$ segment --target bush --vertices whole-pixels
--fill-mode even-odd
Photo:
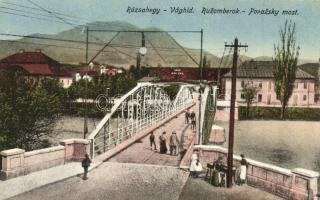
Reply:
[[[281,118],[281,108],[279,107],[250,107],[248,116],[246,116],[246,107],[244,106],[240,106],[238,112],[239,121],[240,120],[250,120],[254,119],[271,120],[280,120]],[[294,107],[290,107],[286,109],[285,119],[290,120],[296,120],[315,121],[319,121],[320,119],[320,108],[310,108]]]
[[[180,86],[176,84],[171,85],[166,87],[164,87],[164,90],[168,95],[171,101],[174,100],[178,92],[179,92]]]

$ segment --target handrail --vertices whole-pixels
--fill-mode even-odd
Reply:
[[[96,153],[99,155],[130,138],[141,130],[152,125],[153,123],[163,119],[167,116],[176,111],[185,108],[192,100],[191,92],[188,87],[191,87],[185,85],[181,86],[174,100],[172,102],[167,94],[163,89],[161,85],[150,83],[137,83],[139,84],[119,99],[115,101],[110,113],[106,114],[103,119],[99,122],[97,126],[91,133],[88,138],[91,142],[91,155],[93,158]],[[121,115],[120,119],[125,119],[125,121],[121,120],[119,124],[117,122],[117,127],[116,131],[109,130],[111,117],[118,112],[119,108],[121,108],[117,116]]]
[[[113,107],[112,106],[111,112],[106,115],[105,116],[99,123],[93,131],[89,136],[88,139],[90,140],[94,139],[94,138],[103,127],[104,125],[117,110],[120,105],[121,105],[124,100],[139,89],[140,87],[145,86],[150,86],[153,84],[149,83],[137,83],[139,84],[130,91],[120,98],[121,99],[117,101]]]

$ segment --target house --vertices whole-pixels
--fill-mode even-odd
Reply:
[[[319,101],[320,93],[320,63],[305,63],[298,66],[298,67],[304,71],[315,77],[316,82],[315,83],[315,100],[318,101]]]
[[[51,58],[39,50],[34,52],[26,52],[21,49],[18,53],[11,55],[0,60],[0,65],[7,68],[10,67],[19,67],[23,69],[26,73],[26,75],[38,78],[44,77],[48,77],[57,78],[61,84],[65,88],[69,88],[72,83],[72,76],[65,70],[61,68],[61,64],[57,61]]]
[[[192,81],[199,80],[199,68],[183,67],[157,67],[155,68],[150,68],[150,72],[151,76],[156,76],[160,77],[162,81],[170,82],[181,81]],[[219,72],[221,76],[225,74],[230,71],[230,68],[204,68],[202,74],[203,74],[202,78],[205,80],[212,81],[217,81]]]
[[[75,80],[78,81],[81,79],[86,79],[90,82],[94,77],[99,77],[100,75],[98,71],[92,70],[83,69],[79,71],[80,72],[75,73]]]
[[[123,70],[115,67],[103,64],[96,67],[93,66],[89,68],[85,66],[80,68],[81,69],[77,69],[74,74],[75,76],[75,80],[78,81],[82,79],[88,79],[88,81],[90,81],[95,77],[104,76],[102,75],[111,76],[115,76],[118,74],[124,73],[123,72]],[[96,65],[98,65],[97,63]]]
[[[276,98],[275,87],[273,72],[273,61],[246,61],[237,69],[237,75],[236,98],[238,103],[245,102],[242,92],[244,85],[248,83],[254,85],[258,90],[254,103],[259,106],[272,105],[280,105],[280,101]],[[292,95],[288,103],[289,106],[306,106],[315,104],[315,77],[311,75],[299,68],[298,68],[296,72],[296,78]],[[224,76],[225,92],[225,100],[231,100],[231,71]]]
[[[104,65],[100,65],[100,75],[115,76],[117,73],[117,69],[113,67],[108,66],[103,64]]]

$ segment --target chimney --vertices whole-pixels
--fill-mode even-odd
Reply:
[[[41,53],[42,52],[41,49],[35,49],[35,51]]]
[[[24,53],[26,51],[24,49],[20,49],[19,52],[20,53]]]

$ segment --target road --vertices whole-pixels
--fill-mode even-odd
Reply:
[[[169,138],[172,132],[175,131],[180,141],[183,141],[183,145],[185,149],[187,149],[193,136],[196,132],[197,129],[193,130],[191,128],[191,124],[185,123],[185,113],[183,112],[175,118],[165,124],[158,129],[154,131],[155,136],[155,140],[157,147],[157,151],[151,149],[149,139],[149,135],[118,154],[114,157],[108,160],[112,162],[131,163],[139,163],[160,165],[169,166],[179,166],[180,161],[181,159],[179,155],[171,156],[169,150]],[[166,133],[168,151],[167,154],[159,154],[159,137],[164,130]],[[198,117],[198,113],[199,109],[198,104],[198,93],[194,93],[194,100],[197,104],[190,108],[190,112],[194,111],[196,114],[196,118]]]
[[[57,183],[42,187],[15,197],[10,200],[56,200],[60,199],[77,200],[101,199],[106,200],[165,200],[175,200],[179,199],[180,192],[188,178],[188,173],[180,170],[174,167],[168,167],[152,165],[130,164],[106,162],[93,171],[89,173],[89,179],[85,181],[80,177],[74,177]]]

